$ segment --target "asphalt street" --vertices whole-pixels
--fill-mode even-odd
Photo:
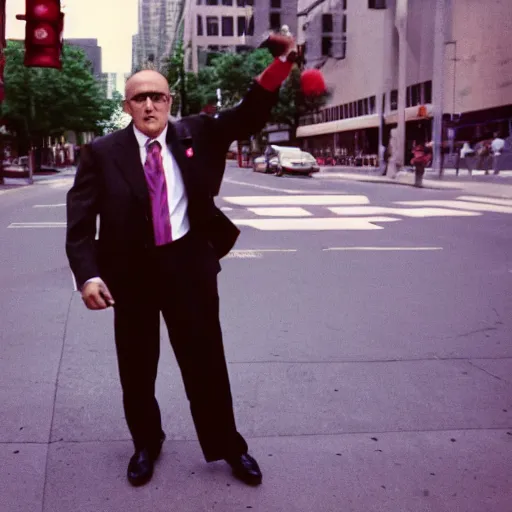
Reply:
[[[178,369],[164,334],[157,387],[167,439],[152,481],[144,488],[132,489],[124,477],[132,448],[123,415],[113,339],[112,312],[87,312],[77,292],[64,254],[65,196],[74,176],[48,177],[29,187],[0,191],[0,400],[1,512],[197,512],[202,511],[315,512],[511,512],[512,500],[512,195],[489,194],[483,186],[416,189],[412,187],[350,180],[327,172],[309,179],[258,174],[229,165],[217,204],[243,229],[235,250],[223,260],[220,278],[221,311],[238,425],[264,472],[263,486],[251,489],[233,479],[225,463],[203,463]]]

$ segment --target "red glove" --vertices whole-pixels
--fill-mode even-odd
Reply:
[[[294,51],[296,46],[295,41],[292,37],[285,36],[278,34],[271,34],[262,46],[269,48],[273,55],[280,55],[255,79],[261,86],[269,91],[274,91],[278,89],[288,76],[292,68],[294,59],[289,57]]]

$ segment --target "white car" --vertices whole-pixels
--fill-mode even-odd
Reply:
[[[266,155],[255,158],[253,162],[253,170],[256,172],[273,173],[277,176],[281,176],[285,173],[294,174],[309,175],[319,171],[319,167],[315,158],[309,153],[301,150],[300,148],[271,145]]]

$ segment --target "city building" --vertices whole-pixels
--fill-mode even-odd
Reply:
[[[378,154],[379,140],[387,144],[391,127],[397,126],[400,114],[405,118],[404,149],[406,159],[414,140],[430,140],[433,136],[433,112],[443,112],[443,139],[460,140],[474,141],[492,136],[492,131],[500,131],[504,137],[509,134],[512,117],[512,60],[509,55],[512,44],[512,11],[509,0],[490,0],[483,2],[475,0],[299,0],[299,43],[305,45],[306,67],[321,68],[331,93],[328,103],[317,113],[304,117],[297,132],[301,145],[314,153],[329,153],[353,157]],[[436,7],[440,3],[445,14],[436,22]],[[440,60],[434,61],[437,47]]]
[[[172,51],[182,29],[185,0],[138,0],[138,33],[132,37],[132,72],[151,65],[160,70],[165,68],[166,62]]]
[[[293,34],[297,30],[297,0],[265,0],[257,2],[257,9],[254,0],[190,0],[186,2],[184,28],[184,40],[186,51],[186,69],[196,72],[202,67],[209,64],[211,57],[221,52],[242,52],[250,48],[257,47],[271,30],[279,30],[283,24],[288,25]]]
[[[98,39],[76,39],[65,39],[64,41],[65,43],[82,49],[85,53],[87,57],[91,64],[92,72],[96,77],[100,77],[102,70],[102,50],[98,43]]]
[[[100,77],[100,81],[104,90],[105,94],[108,99],[112,99],[114,91],[116,91],[124,97],[124,89],[126,81],[129,75],[124,73],[108,72],[110,73],[102,73]]]

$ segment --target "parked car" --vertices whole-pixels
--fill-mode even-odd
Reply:
[[[315,158],[309,153],[301,150],[300,148],[271,145],[262,156],[255,158],[253,164],[253,170],[256,172],[273,173],[277,176],[281,176],[285,173],[294,174],[309,175],[319,171],[319,167]]]

